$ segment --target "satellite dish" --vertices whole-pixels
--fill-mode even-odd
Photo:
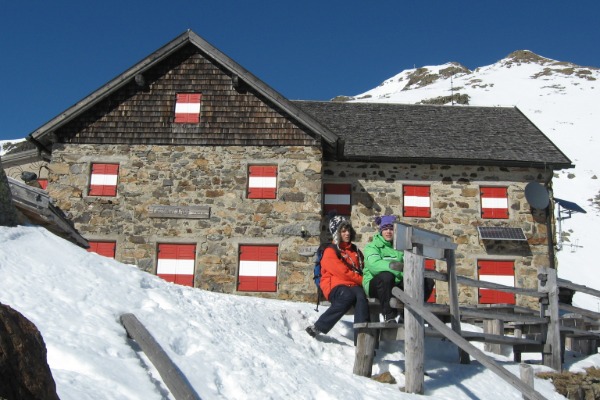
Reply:
[[[548,206],[549,202],[549,198],[548,191],[541,185],[534,181],[527,184],[525,188],[525,195],[526,199],[530,205],[534,208],[539,209],[544,209]]]

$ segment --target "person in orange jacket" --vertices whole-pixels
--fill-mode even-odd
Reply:
[[[369,322],[368,302],[362,285],[363,255],[352,242],[355,238],[356,234],[349,220],[341,216],[334,216],[329,223],[329,230],[333,237],[332,244],[325,248],[321,262],[321,277],[320,286],[325,298],[332,304],[318,319],[313,325],[306,328],[308,334],[315,337],[320,333],[328,333],[333,327],[350,309],[354,306],[354,323]]]

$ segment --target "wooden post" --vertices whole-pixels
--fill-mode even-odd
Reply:
[[[512,386],[528,396],[532,400],[545,400],[544,396],[537,392],[531,387],[525,384],[515,375],[502,367],[484,353],[448,327],[432,313],[424,307],[417,304],[411,296],[409,296],[397,287],[392,290],[393,295],[405,304],[405,307],[413,308],[417,312],[436,330],[461,348],[478,361]]]
[[[360,376],[371,377],[373,361],[375,352],[376,340],[376,330],[367,328],[358,328],[357,337],[357,344],[355,348],[355,359],[353,373]]]
[[[558,293],[558,288],[557,283],[556,270],[544,267],[540,269],[540,278],[538,289],[541,292],[548,293],[548,307],[546,311],[546,315],[549,319],[546,338],[546,348],[543,353],[543,364],[560,372],[562,368],[562,363],[561,354],[562,350],[559,320]]]
[[[164,382],[175,398],[177,400],[200,400],[200,398],[183,375],[179,369],[172,361],[160,345],[138,319],[131,313],[121,315],[121,322],[130,337],[136,341],[158,371]]]
[[[458,295],[458,285],[455,261],[455,251],[447,248],[444,252],[444,257],[446,261],[448,278],[449,304],[452,330],[462,336],[460,317],[460,309]],[[459,361],[462,364],[470,364],[470,359],[469,354],[459,347],[458,351]]]
[[[525,364],[520,364],[520,377],[522,381],[533,389],[534,387],[534,376],[533,369],[531,365]],[[524,400],[530,400],[530,399],[527,395],[523,394],[522,396]]]
[[[498,319],[485,319],[483,322],[484,333],[488,333],[496,335],[504,335],[504,324],[502,320]],[[490,352],[497,354],[502,354],[502,344],[487,343],[487,341],[484,345],[484,350]]]
[[[411,393],[424,394],[424,321],[421,315],[417,311],[404,307],[404,314],[405,336],[405,389],[407,393]],[[414,247],[412,252],[404,252],[404,287],[406,294],[422,307],[424,294],[423,282],[424,276],[424,259],[422,256],[422,250],[418,247]]]

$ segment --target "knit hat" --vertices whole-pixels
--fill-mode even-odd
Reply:
[[[355,237],[355,232],[351,225],[350,220],[342,216],[335,216],[330,219],[329,224],[329,230],[333,238],[334,244],[339,244],[341,240],[340,234],[341,232],[341,228],[345,226],[349,227],[351,234],[351,242]]]
[[[379,232],[383,232],[382,231],[384,227],[389,225],[393,227],[393,225],[396,220],[396,216],[392,215],[387,215],[385,216],[379,216],[375,218],[375,222],[379,225]]]

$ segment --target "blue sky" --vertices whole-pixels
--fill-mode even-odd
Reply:
[[[0,3],[0,140],[22,138],[186,30],[191,29],[289,99],[328,100],[338,95],[355,95],[370,89],[404,69],[456,61],[472,69],[493,63],[516,50],[527,49],[543,56],[580,65],[600,67],[600,30],[598,26],[600,2],[593,0],[571,2],[550,0],[422,1],[311,0],[295,1],[278,0],[248,1],[155,0],[53,1],[41,0],[7,1]]]

